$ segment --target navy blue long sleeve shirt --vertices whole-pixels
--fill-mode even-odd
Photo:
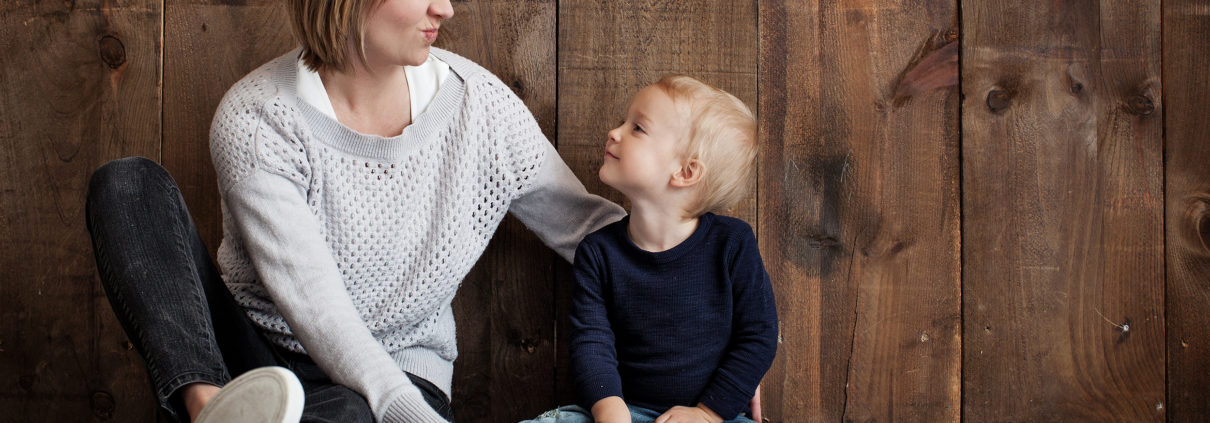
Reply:
[[[675,405],[694,406],[700,401],[725,419],[732,419],[745,409],[759,382],[773,361],[777,344],[777,317],[771,284],[760,257],[755,236],[750,226],[742,220],[705,213],[690,237],[672,249],[661,252],[649,252],[636,247],[627,234],[628,217],[592,233],[583,240],[576,253],[570,344],[571,366],[579,404],[588,410],[603,397],[619,396],[629,404],[663,412]]]

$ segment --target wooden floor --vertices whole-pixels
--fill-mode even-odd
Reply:
[[[761,127],[759,179],[752,195],[730,212],[755,226],[779,305],[782,344],[763,385],[765,418],[772,422],[959,422],[1210,421],[1210,48],[1210,4],[1203,0],[1059,1],[934,0],[650,1],[463,0],[455,2],[456,17],[444,24],[438,45],[471,58],[494,72],[523,98],[558,151],[590,190],[621,202],[622,198],[596,179],[604,137],[636,90],[667,73],[687,73],[732,92],[758,112]],[[206,143],[211,116],[226,89],[248,71],[294,47],[283,11],[276,0],[19,0],[0,3],[0,268],[0,420],[154,422],[154,404],[141,361],[123,334],[99,285],[83,215],[86,180],[94,168],[114,158],[138,155],[161,161],[175,176],[211,249],[220,239],[219,201]],[[454,383],[457,422],[509,422],[571,401],[566,352],[569,267],[510,217],[456,299],[460,351]]]

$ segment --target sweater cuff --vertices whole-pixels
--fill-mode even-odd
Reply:
[[[616,374],[610,374],[606,373],[591,376],[581,379],[578,384],[578,397],[580,401],[580,406],[587,410],[591,410],[595,403],[613,395],[624,399],[620,379]]]
[[[376,420],[383,423],[449,423],[446,419],[439,415],[423,398],[417,390],[412,392],[404,391],[393,400],[382,414]]]
[[[742,412],[747,410],[747,406],[755,392],[746,392],[736,386],[717,380],[705,389],[700,396],[699,402],[705,405],[720,416],[725,420],[732,420]]]

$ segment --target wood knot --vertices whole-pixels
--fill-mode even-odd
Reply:
[[[991,112],[997,114],[1008,108],[1011,102],[1012,94],[1006,90],[998,89],[994,89],[988,93],[986,100],[986,105]]]
[[[111,35],[105,35],[99,40],[98,45],[100,55],[103,62],[111,69],[117,69],[123,65],[126,61],[125,51],[123,43],[117,38]]]
[[[34,383],[35,379],[35,375],[23,375],[18,378],[18,384],[23,390],[28,391],[32,390]]]
[[[521,81],[517,80],[516,80],[512,82],[511,86],[516,94],[520,97],[523,92],[524,87]]]
[[[1130,113],[1141,116],[1146,116],[1151,114],[1155,108],[1154,103],[1150,97],[1140,94],[1131,97],[1127,102],[1126,107],[1127,111]]]
[[[116,407],[116,403],[111,393],[103,391],[93,391],[90,398],[90,407],[94,416],[102,420],[108,420],[112,419]]]
[[[1193,229],[1201,245],[1202,251],[1206,252],[1210,252],[1210,201],[1202,200],[1193,212]]]
[[[533,354],[536,350],[536,343],[533,339],[529,338],[525,338],[520,341],[520,347],[529,354]]]
[[[1073,82],[1070,87],[1070,90],[1072,94],[1076,94],[1077,95],[1081,94],[1084,89],[1084,87],[1082,83],[1077,82]]]

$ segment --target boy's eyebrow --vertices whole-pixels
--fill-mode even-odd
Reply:
[[[651,119],[640,111],[636,111],[635,114],[636,116],[635,121],[643,121],[643,123],[648,123],[652,122],[652,119]]]

